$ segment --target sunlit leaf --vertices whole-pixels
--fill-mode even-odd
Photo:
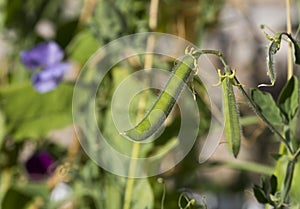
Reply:
[[[72,114],[71,114],[73,86],[66,84],[61,84],[57,89],[45,94],[40,94],[34,90],[30,82],[13,86],[9,86],[0,90],[0,107],[3,111],[6,117],[7,125],[7,133],[12,134],[17,141],[26,138],[34,138],[45,137],[51,130],[65,127],[67,125],[72,123]]]
[[[132,205],[131,209],[140,209],[144,208],[151,209],[153,208],[154,196],[150,185],[148,180],[146,179],[138,179],[134,182],[136,183],[134,189],[134,195],[132,199]]]
[[[75,60],[81,64],[83,65],[99,47],[99,43],[94,36],[90,30],[84,30],[75,36],[72,41],[69,45],[67,49],[67,51],[69,55],[70,58]]]
[[[281,126],[284,124],[283,123],[280,110],[277,106],[273,98],[270,93],[261,91],[257,89],[253,89],[251,92],[251,96],[255,104],[257,105],[258,109],[262,114],[269,122],[275,126]]]

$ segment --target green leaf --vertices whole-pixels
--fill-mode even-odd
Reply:
[[[295,63],[296,64],[298,64],[299,66],[300,62],[300,51],[299,42],[296,40],[290,35],[288,35],[289,38],[293,44],[294,49]]]
[[[105,202],[106,208],[122,208],[123,197],[123,193],[125,189],[125,178],[118,176],[117,176],[110,174],[106,174],[105,177],[105,197],[106,195]]]
[[[134,194],[132,198],[132,205],[131,209],[151,209],[153,208],[154,196],[150,185],[148,179],[136,179],[135,184],[136,182],[134,189]]]
[[[14,188],[10,188],[5,195],[2,202],[2,207],[0,208],[7,209],[16,208],[21,209],[25,209],[27,205],[28,204],[32,201],[32,197],[26,193],[20,191]]]
[[[99,47],[100,45],[98,41],[96,39],[93,34],[90,30],[84,30],[75,36],[70,43],[67,48],[69,57],[79,62],[83,65],[92,55]]]
[[[79,19],[75,18],[69,21],[59,25],[57,29],[56,36],[56,41],[60,46],[64,48],[67,46],[74,36],[76,32],[78,25],[78,20]]]
[[[274,175],[272,175],[270,179],[270,189],[271,189],[270,193],[273,195],[275,195],[275,194],[277,190],[278,182],[277,181],[277,177]]]
[[[261,180],[261,189],[265,192],[263,193],[268,194],[269,192],[269,183],[266,178],[267,177],[262,177]]]
[[[296,42],[294,44],[294,52],[295,60],[295,64],[298,64],[299,66],[300,62],[300,49],[299,44],[300,43]]]
[[[106,195],[105,202],[106,208],[122,208],[124,199],[124,194],[126,182],[128,179],[123,177],[117,176],[110,174],[106,174],[105,177],[105,197]],[[130,207],[132,209],[151,209],[153,208],[154,198],[153,192],[149,182],[148,179],[135,179],[134,184],[133,191],[131,196],[131,200]]]
[[[5,114],[7,123],[7,133],[12,134],[16,140],[21,140],[25,138],[34,138],[45,137],[51,130],[65,127],[67,125],[72,123],[72,113],[71,115],[73,85],[61,84],[57,89],[45,94],[40,94],[33,89],[30,83],[21,84],[9,86],[0,90],[0,107]]]
[[[278,101],[278,105],[281,111],[285,117],[288,122],[292,121],[292,120],[295,116],[297,112],[299,104],[299,98],[298,85],[298,81],[297,77],[293,76],[288,82],[282,90],[279,96]]]
[[[251,97],[255,104],[257,105],[258,109],[262,114],[272,125],[277,126],[281,126],[283,125],[283,121],[281,115],[280,109],[277,106],[275,102],[270,93],[264,92],[261,91],[257,89],[253,89],[251,92]]]
[[[18,32],[20,32],[20,36],[16,37],[20,37],[24,39],[24,36],[29,34],[34,35],[34,31],[33,29],[38,20],[41,18],[43,13],[47,7],[50,1],[42,0],[43,1],[21,0],[9,0],[11,1],[6,1],[5,8],[0,11],[5,13],[5,18],[4,22],[5,26],[9,28],[13,28]]]
[[[278,160],[284,155],[276,153],[271,153],[271,157],[275,160],[277,161]]]
[[[254,186],[253,190],[254,194],[255,198],[256,196],[257,201],[263,204],[269,203],[268,202],[268,200],[265,193],[259,186],[255,185]]]

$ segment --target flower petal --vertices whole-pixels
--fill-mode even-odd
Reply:
[[[33,69],[44,66],[44,67],[52,65],[59,62],[63,59],[64,55],[64,53],[60,46],[55,42],[53,41],[49,41],[51,42],[44,42],[39,44],[31,49],[26,51],[22,51],[20,56],[21,58],[22,63],[29,69]]]
[[[73,191],[71,187],[67,184],[63,182],[59,182],[61,183],[58,183],[52,191],[50,196],[50,200],[54,202],[58,202],[63,200],[70,196]]]
[[[68,63],[57,63],[46,68],[42,71],[38,73],[33,75],[32,80],[33,85],[36,90],[41,93],[45,93],[52,90],[56,88],[59,83],[60,83],[65,72],[67,70],[70,68],[70,64]]]
[[[48,175],[52,172],[50,168],[53,166],[54,160],[50,154],[48,152],[44,151],[37,151],[30,157],[26,163],[26,169],[28,173],[30,178],[33,180],[38,180]]]

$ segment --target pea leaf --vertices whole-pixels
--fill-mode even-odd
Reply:
[[[71,42],[68,46],[67,48],[69,57],[77,61],[81,64],[83,65],[92,55],[98,48],[99,47],[99,43],[96,39],[93,34],[90,30],[85,30],[83,31],[82,31],[73,38]]]
[[[299,44],[300,43],[296,42],[294,44],[294,51],[295,59],[295,63],[299,65],[300,63],[300,49]]]
[[[73,87],[72,85],[62,84],[55,90],[45,94],[40,94],[33,89],[31,83],[25,83],[21,84],[9,86],[0,90],[0,109],[2,109],[6,117],[7,125],[7,134],[12,134],[16,140],[21,140],[25,138],[34,138],[45,137],[51,130],[65,127],[67,125],[72,123],[72,116],[71,112],[72,108],[72,97]]]
[[[299,42],[292,37],[293,36],[288,36],[292,43],[293,43],[294,51],[295,60],[295,64],[298,64],[299,66],[300,62],[300,51]]]
[[[282,113],[285,117],[288,122],[290,122],[295,116],[297,112],[299,104],[299,98],[298,85],[298,81],[297,77],[293,76],[288,82],[282,90],[279,96],[278,101],[278,105]]]
[[[274,175],[272,175],[270,179],[270,185],[271,189],[270,193],[273,195],[275,195],[275,194],[277,190],[278,182],[277,181],[277,177]]]
[[[147,208],[149,209],[153,208],[154,196],[149,182],[148,179],[137,179],[136,182],[134,189],[134,193],[136,194],[132,199],[132,207],[130,208],[135,209]]]
[[[268,203],[268,201],[267,197],[265,193],[259,186],[255,185],[253,189],[254,195],[256,197],[257,201],[264,204]]]
[[[272,125],[277,126],[281,126],[283,125],[283,121],[281,115],[280,109],[277,106],[275,102],[270,93],[266,92],[263,92],[257,89],[253,89],[251,92],[251,95],[252,99],[257,106],[259,110],[262,114]]]
[[[25,209],[27,204],[31,201],[32,201],[32,197],[26,193],[22,192],[15,188],[10,188],[6,193],[3,199],[1,207],[2,208],[6,209],[10,208],[14,208]]]

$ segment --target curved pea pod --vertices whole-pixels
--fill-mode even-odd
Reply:
[[[225,75],[221,75],[220,71],[219,70],[219,75],[221,79],[222,88],[223,92],[223,111],[225,122],[225,127],[226,141],[228,145],[229,148],[236,158],[238,154],[240,149],[241,139],[241,129],[239,119],[239,113],[233,89],[233,85],[235,85],[234,80],[235,72],[231,73],[232,72],[225,72]]]
[[[190,78],[193,74],[193,70],[194,66],[195,58],[189,54],[187,54],[179,59],[164,89],[160,94],[149,110],[144,116],[142,120],[134,127],[122,133],[121,134],[134,141],[142,141],[147,139],[157,132],[164,122],[170,113],[184,87],[184,85]]]

